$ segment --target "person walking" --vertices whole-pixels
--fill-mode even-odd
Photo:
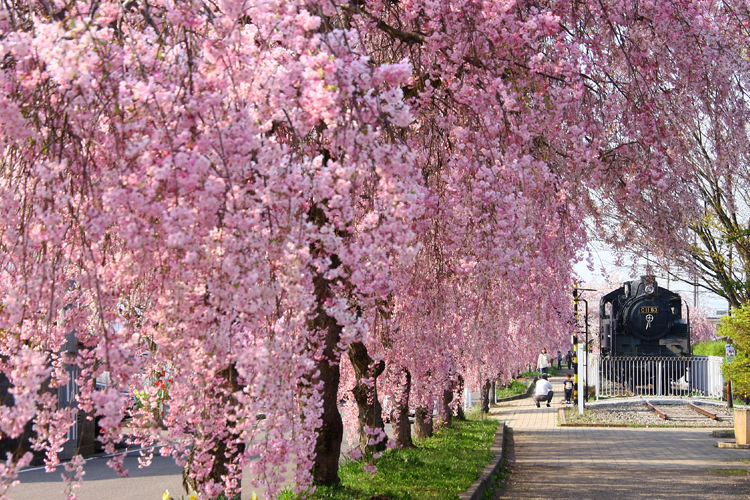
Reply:
[[[562,355],[560,350],[558,350],[557,355],[557,369],[559,370],[561,369]]]
[[[551,366],[551,359],[547,353],[546,348],[542,348],[541,352],[538,357],[537,367],[541,374],[547,374],[550,366]]]
[[[540,380],[537,381],[535,389],[535,394],[533,398],[538,409],[540,406],[540,401],[546,401],[546,406],[549,407],[553,397],[554,392],[552,384],[548,380],[548,373],[543,373]]]
[[[566,359],[567,367],[569,369],[571,369],[572,361],[572,351],[571,353],[570,349],[566,355]]]

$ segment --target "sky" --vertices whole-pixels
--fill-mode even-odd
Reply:
[[[617,272],[623,277],[623,281],[639,278],[640,273],[636,275],[632,270],[632,259],[625,258],[624,266],[616,265],[613,251],[605,247],[591,247],[594,263],[594,271],[589,270],[587,262],[583,261],[577,263],[574,268],[584,283],[596,279],[603,280],[607,275]],[[707,307],[713,310],[719,316],[727,311],[727,301],[719,296],[699,288],[697,296],[698,307]],[[689,305],[693,308],[694,288],[686,284],[672,280],[667,280],[666,274],[659,276],[658,271],[656,275],[659,285],[672,291],[679,292],[690,299]],[[644,269],[646,263],[644,259],[638,266],[640,270]]]

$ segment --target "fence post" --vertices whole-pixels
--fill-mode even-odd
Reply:
[[[658,386],[657,395],[662,397],[663,393],[662,389],[663,385],[662,382],[663,382],[662,378],[663,370],[663,362],[659,360],[657,369],[658,371],[657,380]]]
[[[600,391],[600,386],[602,378],[601,373],[601,360],[602,362],[600,355],[594,359],[594,363],[596,367],[596,376],[595,393],[596,399],[598,402]]]
[[[583,415],[584,411],[584,396],[586,388],[584,385],[583,377],[580,376],[580,370],[579,369],[578,384],[578,403],[579,415]],[[577,344],[577,356],[578,360],[581,360],[583,355],[583,344]]]

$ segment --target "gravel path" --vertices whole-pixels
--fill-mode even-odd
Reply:
[[[674,419],[665,421],[643,402],[621,403],[610,403],[602,405],[589,405],[583,415],[579,415],[577,408],[570,407],[565,409],[566,424],[606,424],[656,426],[685,427],[733,427],[733,411],[723,406],[704,403],[695,403],[720,417],[718,421],[705,417],[692,409],[684,402],[660,401],[650,401],[654,406]]]

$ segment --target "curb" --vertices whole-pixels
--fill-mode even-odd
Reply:
[[[715,446],[719,448],[744,449],[750,449],[750,444],[739,444],[733,441],[730,442],[718,442]]]
[[[569,423],[563,423],[559,426],[564,427],[577,427],[581,428],[585,427],[606,428],[627,428],[631,426],[628,424],[605,424],[583,423]],[[648,428],[648,426],[644,426],[643,428]]]
[[[733,438],[735,437],[735,433],[733,429],[723,429],[721,430],[716,430],[712,431],[712,437],[723,438]]]
[[[494,404],[522,399],[529,396],[533,389],[535,384],[539,377],[535,377],[529,385],[526,392],[518,395],[506,397],[506,398],[497,399],[497,402]]]
[[[485,492],[492,488],[494,478],[501,466],[504,458],[504,441],[506,426],[502,420],[495,435],[495,441],[491,448],[494,457],[487,466],[483,469],[479,478],[473,482],[467,491],[459,494],[459,500],[483,500]]]

